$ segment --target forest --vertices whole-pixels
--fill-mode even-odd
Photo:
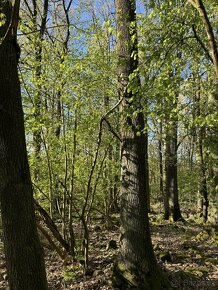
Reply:
[[[218,0],[213,0],[0,0],[0,238],[0,289],[21,290],[53,290],[58,289],[91,290],[153,290],[170,289],[187,290],[191,289],[208,290],[218,289]]]

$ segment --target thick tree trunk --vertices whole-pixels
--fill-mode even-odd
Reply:
[[[17,69],[17,52],[14,38],[10,37],[0,46],[0,146],[0,196],[2,220],[7,269],[9,285],[11,290],[42,290],[47,288],[45,269],[43,258],[43,252],[38,237],[35,219],[32,189],[25,141],[23,112],[22,110],[20,86]],[[10,0],[2,8],[8,20],[4,26],[8,27],[11,17]],[[4,27],[0,31],[0,37],[4,36],[5,31]]]
[[[120,0],[116,0],[117,41],[118,69],[119,76],[118,81],[118,90],[119,96],[122,101],[120,106],[122,143],[121,146],[121,239],[120,258],[117,267],[122,283],[118,286],[125,290],[129,286],[136,289],[160,289],[163,282],[161,274],[157,265],[152,246],[149,225],[147,208],[147,183],[149,182],[146,178],[146,137],[143,130],[145,126],[143,113],[139,111],[142,109],[140,103],[141,89],[139,76],[137,70],[138,66],[137,47],[136,18],[135,9],[135,1]]]

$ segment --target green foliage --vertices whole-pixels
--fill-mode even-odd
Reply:
[[[76,273],[72,271],[67,270],[67,271],[64,272],[63,275],[65,281],[71,281],[69,282],[75,281],[77,277],[76,278]]]
[[[6,22],[6,17],[4,13],[0,13],[0,27],[4,25]]]
[[[201,277],[207,274],[209,270],[205,267],[190,267],[192,266],[188,267],[185,269],[185,272],[196,275],[196,276]]]
[[[77,6],[72,9],[70,17],[70,28],[66,25],[63,7],[51,4],[54,13],[50,14],[45,35],[41,38],[39,29],[41,17],[32,18],[25,5],[21,11],[21,19],[19,29],[19,40],[22,50],[20,67],[25,118],[26,135],[30,165],[33,179],[35,196],[48,211],[52,198],[59,203],[60,208],[54,210],[57,218],[68,221],[69,201],[72,193],[73,201],[73,215],[79,217],[86,200],[92,214],[108,217],[113,213],[119,200],[120,144],[104,122],[102,129],[102,140],[96,165],[91,182],[90,191],[87,199],[87,189],[97,147],[100,118],[118,102],[117,85],[117,62],[115,46],[116,38],[115,20],[111,8],[114,4],[109,1],[109,8],[101,11],[80,0]],[[217,163],[216,152],[217,137],[213,130],[217,125],[218,116],[210,97],[214,94],[213,69],[207,54],[194,35],[193,24],[198,36],[208,49],[207,38],[200,19],[194,9],[180,1],[171,1],[144,1],[137,17],[138,39],[138,56],[134,50],[132,54],[133,61],[139,56],[139,67],[129,76],[127,92],[138,97],[129,99],[133,108],[125,114],[134,119],[139,112],[144,112],[147,122],[143,131],[136,128],[137,137],[148,132],[151,200],[153,207],[160,213],[163,209],[163,198],[160,191],[159,151],[158,140],[162,142],[162,154],[164,167],[165,150],[163,145],[167,134],[176,123],[178,127],[177,163],[179,192],[183,211],[188,215],[195,215],[200,174],[199,163],[197,156],[197,136],[200,129],[204,129],[203,148],[207,172],[207,181],[211,196],[214,189],[214,177],[210,173]],[[113,130],[119,135],[121,117],[117,107],[107,118]],[[217,5],[215,0],[206,3],[211,22],[215,28],[217,20]],[[37,157],[35,135],[39,132],[40,138],[40,149]],[[0,26],[4,24],[5,16],[0,13]],[[132,43],[136,41],[136,34],[132,34]],[[65,44],[67,32],[70,32],[69,39]],[[139,77],[142,86],[139,91]],[[200,114],[196,114],[199,105]],[[196,100],[200,95],[200,102]]]

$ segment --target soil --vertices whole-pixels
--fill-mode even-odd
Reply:
[[[196,223],[193,221],[176,223],[160,220],[157,215],[150,215],[151,222],[152,238],[155,252],[158,262],[167,274],[171,282],[172,289],[184,290],[195,289],[199,290],[203,289],[208,290],[218,289],[218,241],[217,237],[210,227],[206,227]],[[71,260],[73,259],[67,259],[63,262],[54,251],[45,247],[45,257],[48,281],[50,290],[60,289],[59,290],[69,289],[80,290],[84,289],[89,290],[107,290],[114,289],[111,284],[111,277],[113,273],[113,262],[116,258],[118,251],[116,244],[118,245],[119,233],[119,228],[116,226],[109,230],[104,229],[103,223],[90,227],[90,263],[86,275],[84,275],[83,268],[82,257],[78,263]],[[4,255],[0,254],[0,289],[7,289],[7,276],[5,266]]]

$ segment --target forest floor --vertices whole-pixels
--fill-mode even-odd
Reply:
[[[193,289],[198,290],[212,290],[218,289],[218,239],[210,228],[205,227],[192,221],[174,223],[161,220],[156,214],[150,216],[153,245],[158,262],[167,274],[171,282],[172,289],[185,290]],[[46,264],[49,286],[50,290],[57,290],[71,289],[78,290],[82,289],[97,290],[107,290],[114,289],[111,285],[111,281],[113,262],[116,257],[118,250],[110,248],[109,241],[118,241],[119,235],[119,230],[118,226],[114,226],[110,231],[104,229],[104,225],[99,224],[91,227],[90,254],[90,268],[86,276],[83,273],[83,266],[79,263],[73,262],[70,260],[63,263],[54,252],[45,248],[46,258]],[[7,278],[3,253],[0,257],[0,289],[7,289]]]

